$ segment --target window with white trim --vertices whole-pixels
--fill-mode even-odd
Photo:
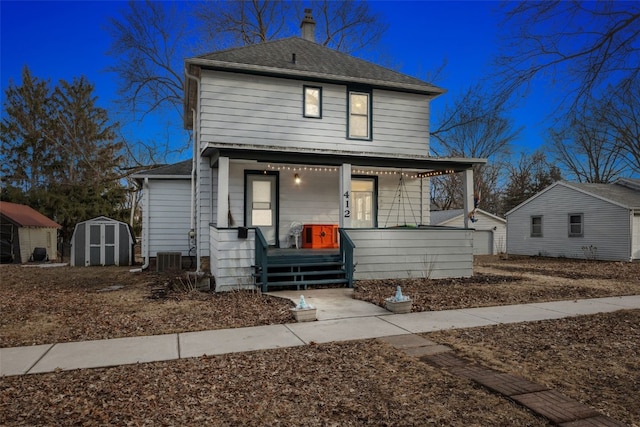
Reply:
[[[543,217],[541,216],[531,216],[531,231],[530,236],[533,237],[543,237],[543,220],[542,222]]]
[[[568,219],[568,237],[583,237],[584,232],[583,219],[583,214],[579,213],[580,214],[569,214]]]

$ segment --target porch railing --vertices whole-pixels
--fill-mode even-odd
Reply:
[[[263,292],[266,292],[268,288],[268,270],[269,266],[268,249],[269,245],[260,229],[256,226],[255,231],[255,277],[259,277]],[[353,241],[344,230],[339,229],[340,237],[340,259],[344,266],[345,277],[349,288],[353,288],[353,281],[355,265],[354,264],[354,248],[356,247]]]
[[[268,258],[267,254],[268,248],[268,244],[264,236],[259,227],[255,227],[255,255],[256,267],[258,271],[255,273],[260,275],[260,280],[264,288],[267,282]],[[266,291],[266,287],[264,290]]]
[[[348,287],[351,288],[353,287],[353,279],[355,266],[354,263],[354,253],[355,245],[353,241],[348,235],[344,229],[339,229],[340,237],[340,257],[344,264],[345,272],[345,277],[348,281]]]

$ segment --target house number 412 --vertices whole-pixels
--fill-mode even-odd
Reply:
[[[348,191],[343,194],[344,200],[344,208],[345,206],[344,213],[344,217],[347,218],[351,216],[350,208],[349,203],[349,191]]]

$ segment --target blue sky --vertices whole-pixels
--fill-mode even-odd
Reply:
[[[82,1],[60,2],[10,1],[0,0],[1,26],[1,57],[0,70],[3,95],[9,81],[20,84],[22,66],[28,65],[34,76],[50,79],[54,85],[60,79],[70,80],[82,74],[94,84],[99,106],[110,110],[117,97],[117,85],[116,76],[105,71],[114,59],[107,54],[111,41],[105,29],[110,17],[117,17],[127,5],[121,1]],[[498,15],[491,12],[498,7],[498,2],[426,1],[373,1],[371,7],[385,16],[390,25],[381,47],[402,72],[421,78],[440,66],[445,58],[448,65],[440,78],[432,83],[447,89],[448,93],[433,102],[433,111],[443,107],[446,100],[476,82],[488,72],[489,62],[498,45]],[[545,98],[546,88],[542,88],[533,94],[522,107],[514,111],[517,125],[525,127],[525,132],[514,147],[514,152],[529,151],[541,146],[543,135],[542,121],[545,117]],[[126,123],[125,136],[142,141],[167,139],[167,130],[163,123],[148,121],[144,125]],[[169,137],[176,139],[182,138],[182,133],[178,132]],[[181,158],[189,155],[187,150]]]

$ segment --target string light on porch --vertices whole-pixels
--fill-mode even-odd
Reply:
[[[356,169],[352,171],[354,174],[375,176],[392,175],[401,175],[404,177],[413,179],[420,178],[425,178],[456,173],[454,170],[450,169],[440,171],[420,172],[422,173],[410,172],[392,171]],[[336,167],[298,166],[274,165],[268,164],[266,169],[277,171],[306,172],[338,172],[340,168]]]
[[[390,171],[368,170],[363,170],[357,169],[352,171],[354,174],[367,175],[374,175],[378,176],[387,175],[402,175],[403,177],[410,178],[414,179],[419,177],[419,175],[415,173],[402,172],[396,171]]]
[[[275,166],[268,164],[266,169],[273,170],[282,171],[286,171],[301,172],[306,171],[313,172],[311,171],[320,172],[337,172],[339,168],[331,167],[306,167],[308,166],[303,167],[281,166]]]
[[[456,171],[455,170],[447,169],[449,170],[437,171],[433,171],[421,173],[418,174],[418,177],[423,178],[452,174],[456,173]]]

